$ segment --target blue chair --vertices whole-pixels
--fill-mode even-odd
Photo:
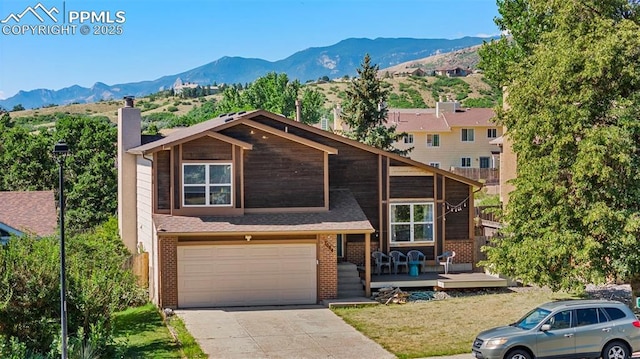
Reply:
[[[389,253],[389,254],[393,260],[394,269],[394,273],[398,275],[398,268],[400,267],[404,267],[408,270],[406,271],[409,272],[409,263],[408,258],[406,255],[399,251],[394,250]]]
[[[389,270],[389,274],[391,271],[391,266],[392,262],[391,258],[387,255],[379,251],[375,251],[371,253],[372,257],[373,257],[376,270],[375,271],[376,274],[382,274],[383,272],[384,267],[387,267]]]

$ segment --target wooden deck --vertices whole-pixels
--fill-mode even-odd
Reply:
[[[482,273],[468,272],[459,272],[446,274],[433,272],[421,273],[417,276],[410,276],[407,274],[393,274],[371,275],[371,290],[387,287],[414,288],[421,287],[433,287],[443,289],[489,288],[498,287],[507,287],[507,280]]]

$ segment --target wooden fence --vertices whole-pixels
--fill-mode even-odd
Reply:
[[[481,250],[483,246],[488,246],[492,245],[491,242],[492,237],[488,236],[476,236],[475,238],[474,245],[474,249],[476,262],[486,260],[486,253],[482,252],[482,250]]]
[[[131,269],[134,275],[136,276],[138,285],[144,288],[148,288],[149,278],[149,256],[148,252],[144,252],[130,256],[126,263],[126,267]]]

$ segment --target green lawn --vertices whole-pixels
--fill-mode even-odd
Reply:
[[[147,358],[206,358],[197,344],[186,330],[179,318],[174,318],[170,322],[179,339],[179,343],[174,340],[156,307],[152,303],[136,308],[131,308],[115,314],[114,325],[115,339],[126,343],[127,349],[123,356],[128,359]]]
[[[463,296],[430,302],[372,306],[357,308],[337,308],[332,310],[358,330],[400,358],[412,358],[470,353],[472,342],[477,334],[482,330],[501,325],[505,325],[515,321],[535,306],[551,300],[572,298],[569,294],[555,293],[545,289],[531,288],[521,288],[517,291]]]

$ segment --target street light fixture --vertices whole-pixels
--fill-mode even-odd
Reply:
[[[59,166],[59,200],[60,216],[59,220],[60,232],[60,297],[61,319],[61,329],[62,359],[68,359],[67,346],[67,322],[66,299],[66,276],[65,253],[65,242],[64,219],[65,210],[64,189],[64,165],[65,159],[69,151],[68,145],[63,140],[57,142],[54,146],[53,154]]]

